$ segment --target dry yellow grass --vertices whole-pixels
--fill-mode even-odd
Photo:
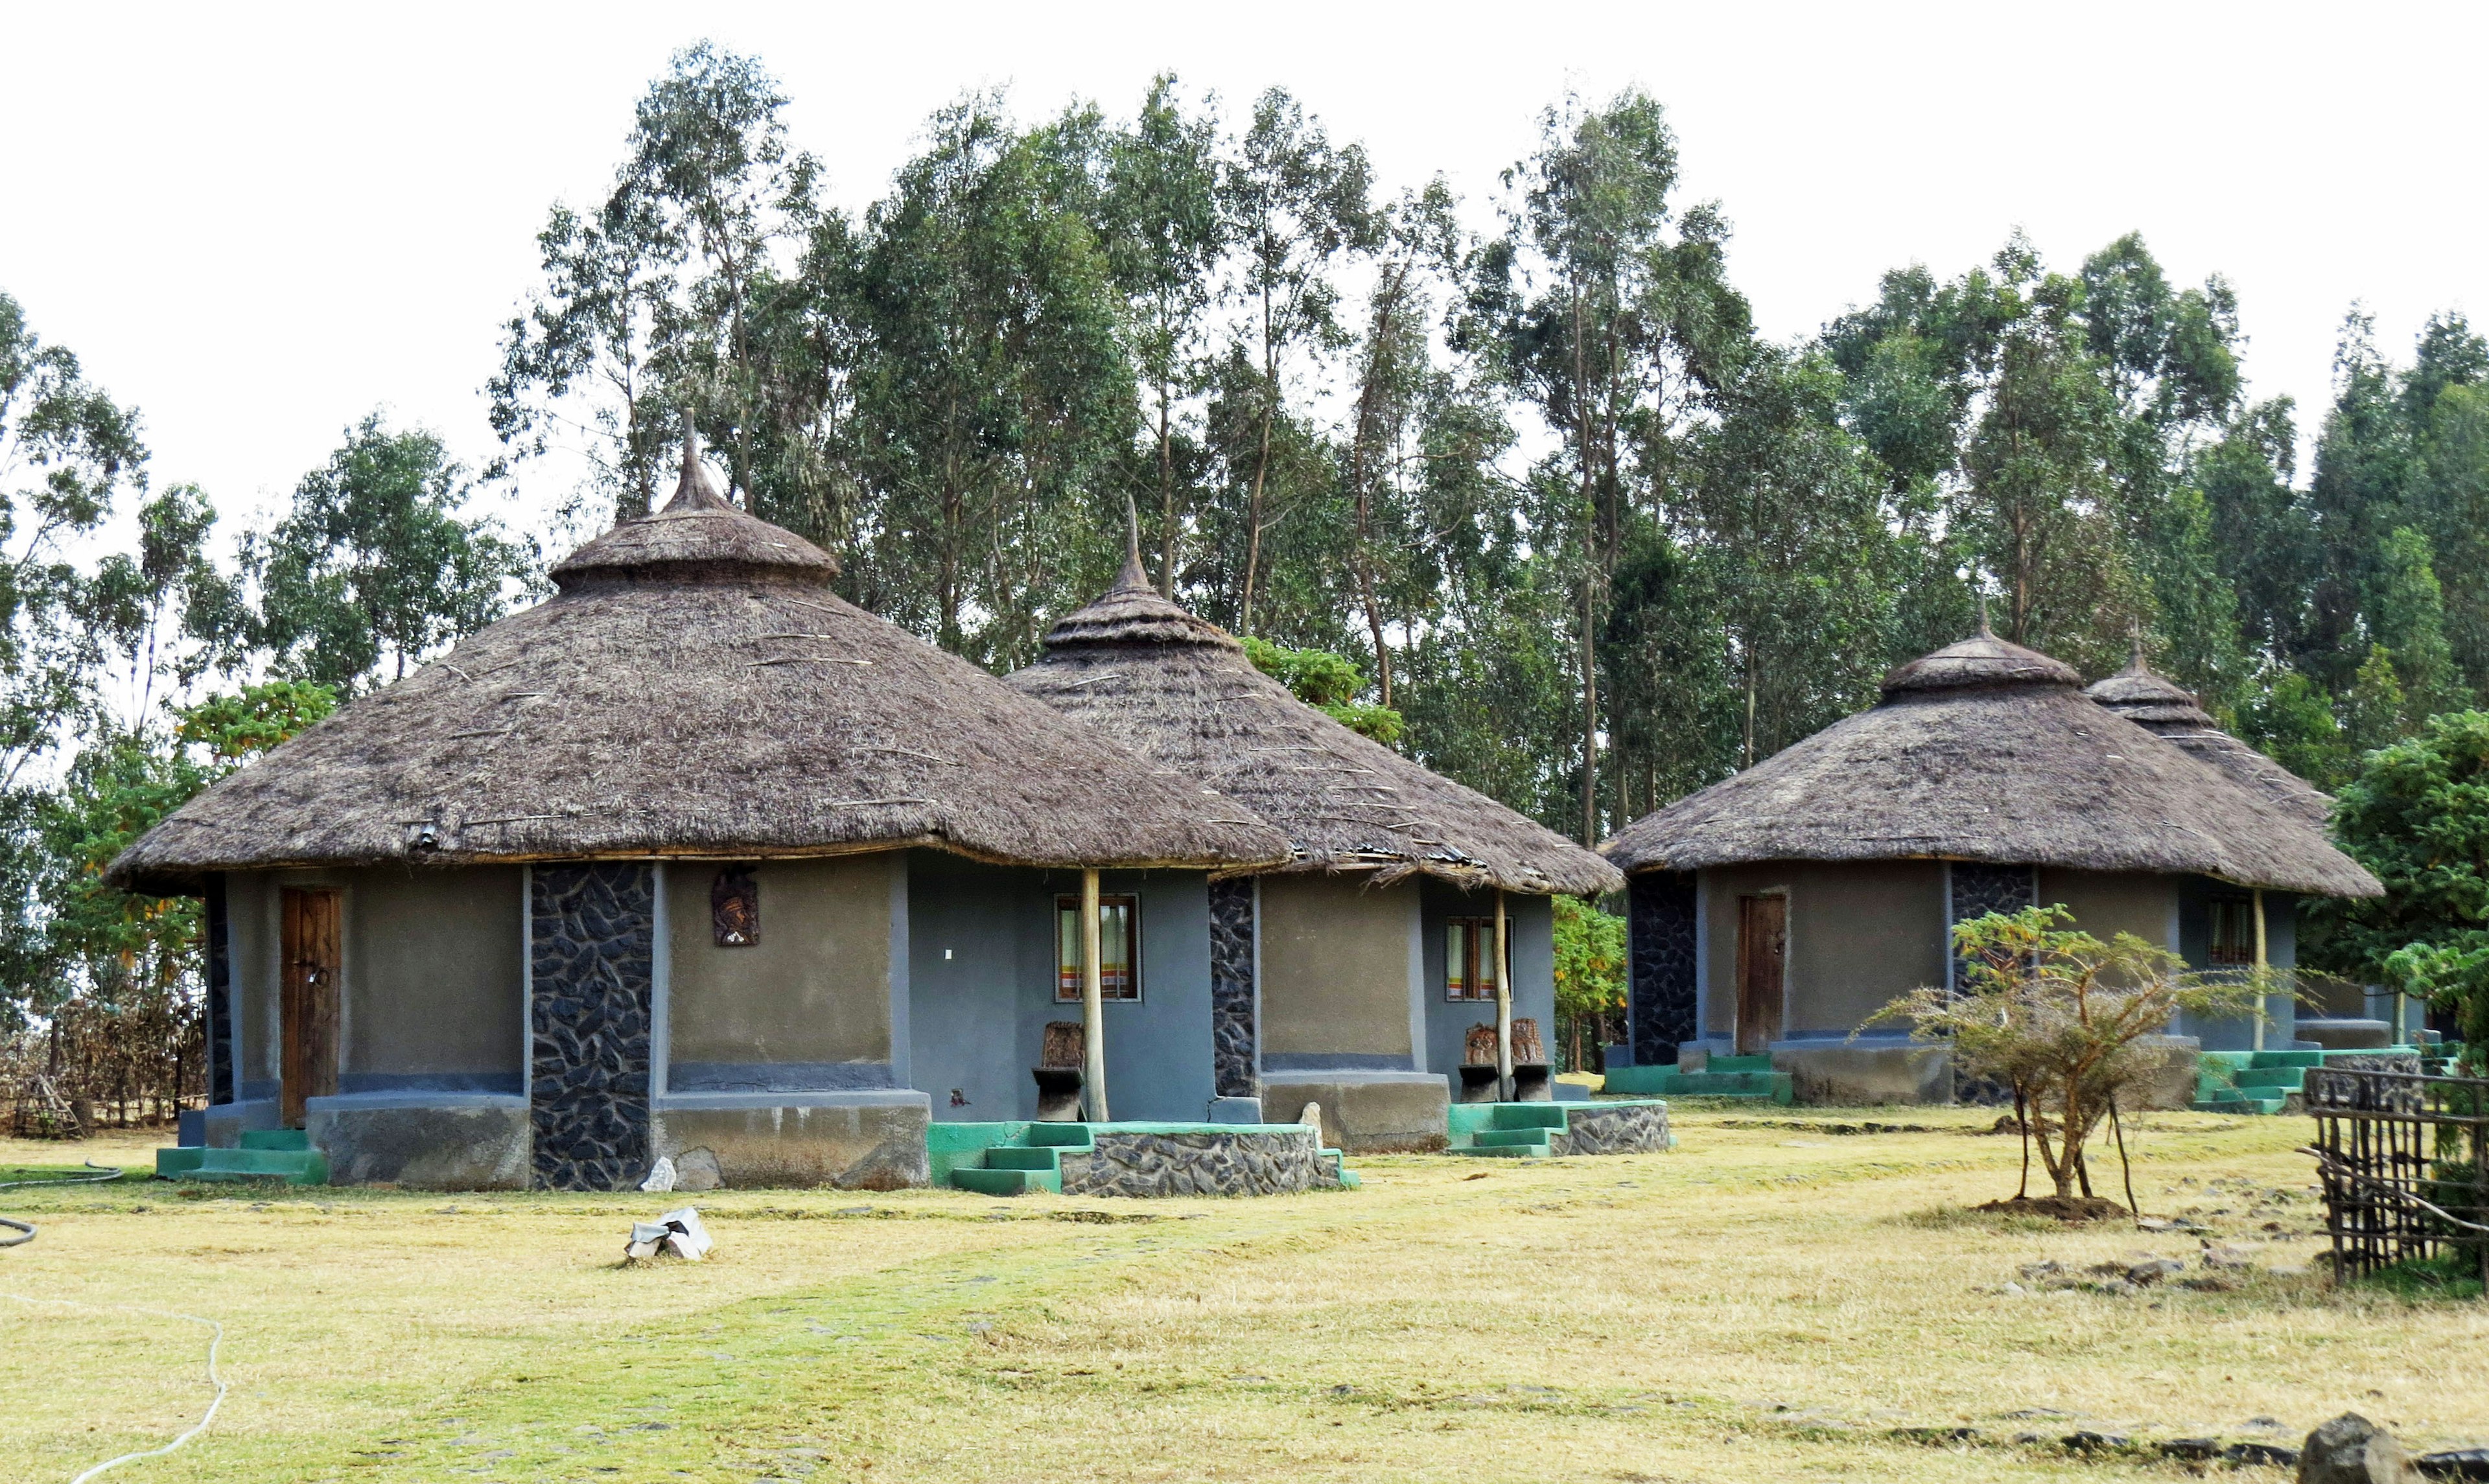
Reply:
[[[2005,1294],[2020,1264],[2191,1252],[2194,1240],[2121,1229],[2070,1232],[1963,1218],[1960,1209],[2013,1188],[2016,1141],[1973,1134],[1974,1113],[1850,1114],[1937,1126],[1941,1131],[1845,1137],[1746,1114],[1683,1113],[1672,1155],[1525,1163],[1415,1157],[1360,1161],[1362,1192],[1241,1202],[998,1201],[953,1193],[718,1192],[700,1201],[721,1244],[712,1264],[616,1268],[622,1225],[660,1198],[230,1191],[192,1201],[163,1184],[0,1195],[0,1210],[44,1223],[38,1243],[0,1254],[0,1293],[193,1313],[222,1322],[231,1398],[211,1434],[132,1478],[1113,1480],[2009,1480],[2176,1470],[2137,1461],[2088,1462],[2044,1446],[1920,1446],[1890,1436],[1900,1426],[2269,1438],[2291,1442],[2323,1417],[2355,1407],[2427,1446],[2489,1441],[2489,1306],[2333,1292],[2317,1277],[2256,1276],[2235,1293]],[[0,1472],[65,1479],[87,1462],[171,1437],[205,1405],[199,1330],[123,1310],[0,1307]],[[2258,1207],[2238,1188],[2308,1187],[2303,1121],[2168,1115],[2144,1133],[2136,1181],[2148,1210],[2198,1213],[2234,1239],[2311,1227],[2312,1201]],[[75,1162],[58,1146],[0,1145],[0,1162]],[[2258,1248],[2268,1266],[2295,1266],[2319,1249],[2303,1237]]]

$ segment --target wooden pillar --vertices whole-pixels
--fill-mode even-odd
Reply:
[[[2268,974],[2267,927],[2263,890],[2255,889],[2252,895],[2254,940],[2254,967],[2257,988],[2256,1017],[2253,1023],[2253,1049],[2260,1052],[2265,1048],[2265,1011],[2269,994]]]
[[[1109,1121],[1103,1036],[1100,920],[1100,873],[1093,868],[1082,872],[1080,943],[1084,1043],[1083,1092],[1090,1123]]]
[[[1498,1100],[1510,1101],[1513,1098],[1512,1013],[1509,967],[1511,960],[1506,941],[1507,920],[1503,891],[1499,887],[1496,897],[1494,965],[1496,988],[1496,1026],[1499,1083]]]

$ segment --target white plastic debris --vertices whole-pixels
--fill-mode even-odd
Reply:
[[[654,1223],[634,1222],[625,1256],[634,1259],[648,1259],[667,1251],[687,1261],[700,1261],[712,1249],[713,1241],[706,1233],[696,1209],[687,1207],[665,1213]]]
[[[677,1175],[676,1168],[670,1156],[659,1156],[653,1165],[648,1175],[639,1187],[643,1192],[665,1193],[672,1191],[676,1187]]]

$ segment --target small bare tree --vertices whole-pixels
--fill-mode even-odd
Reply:
[[[2103,1119],[2114,1115],[2119,1099],[2151,1076],[2154,1061],[2140,1042],[2165,1029],[2180,1012],[2219,1016],[2258,1013],[2269,972],[2192,975],[2179,956],[2124,932],[2107,941],[2064,927],[2074,916],[2063,904],[1984,916],[1954,927],[1964,984],[1957,988],[1924,987],[1890,1003],[1867,1023],[1907,1021],[1916,1039],[1949,1041],[1958,1070],[2003,1083],[2013,1092],[2024,1131],[2026,1185],[2029,1149],[2035,1144],[2060,1202],[2093,1195],[2083,1151]]]

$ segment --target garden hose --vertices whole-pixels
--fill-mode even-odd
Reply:
[[[207,1328],[211,1335],[206,1363],[206,1379],[215,1394],[198,1422],[166,1444],[157,1448],[126,1453],[92,1466],[77,1475],[71,1484],[82,1484],[123,1465],[171,1453],[209,1429],[230,1386],[217,1371],[218,1353],[223,1336],[220,1324],[192,1315],[125,1305],[94,1305],[64,1299],[32,1298],[0,1292],[0,1298],[31,1306],[55,1306],[98,1312],[115,1310],[189,1323]],[[99,1165],[90,1159],[81,1162],[91,1173],[25,1181],[0,1182],[0,1189],[110,1183],[125,1178],[123,1169]],[[35,1240],[38,1228],[33,1224],[0,1216],[0,1225],[22,1234],[0,1241],[0,1247],[22,1245]]]
[[[28,1181],[0,1182],[0,1189],[107,1183],[122,1179],[126,1173],[122,1169],[98,1165],[90,1159],[82,1162],[87,1169],[100,1172],[94,1174],[80,1174]],[[34,1241],[39,1229],[30,1223],[0,1216],[0,1227],[10,1228],[21,1235],[0,1240],[0,1248],[23,1245]]]

